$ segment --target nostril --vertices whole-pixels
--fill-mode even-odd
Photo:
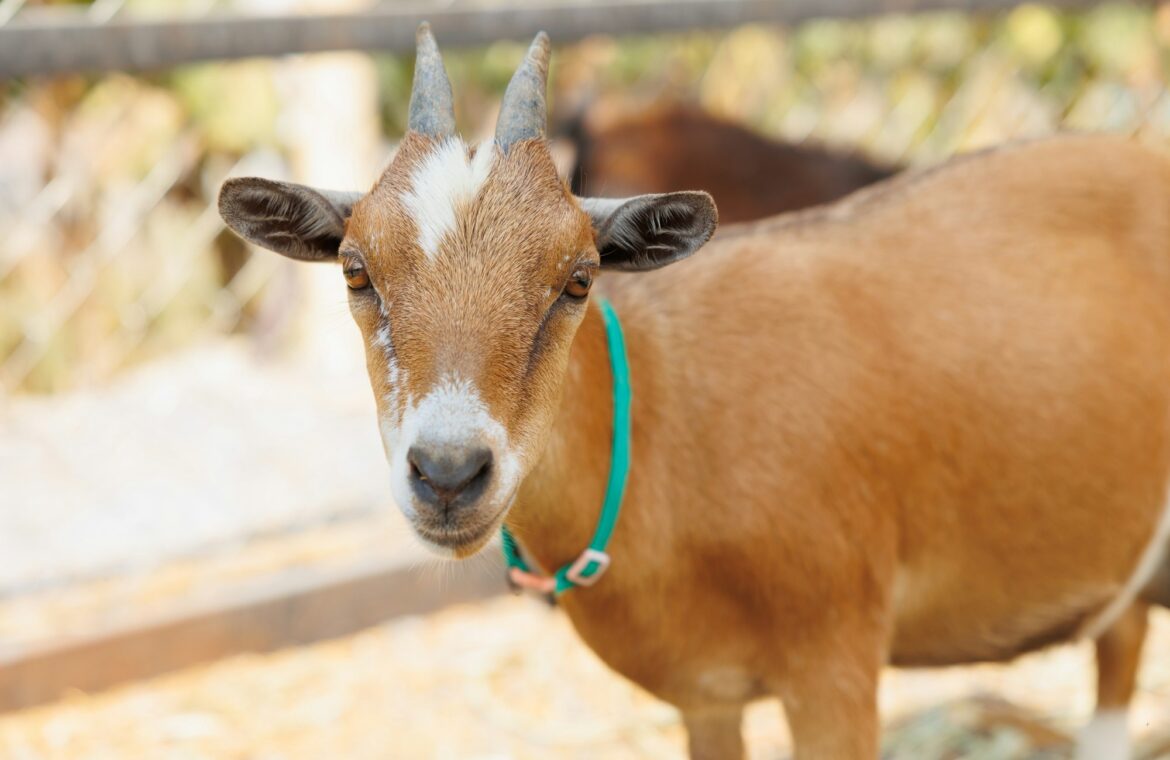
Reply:
[[[468,463],[468,471],[472,472],[471,478],[469,478],[468,484],[478,479],[486,477],[489,473],[492,462],[492,455],[489,449],[479,449]]]
[[[471,503],[482,493],[490,479],[493,456],[491,450],[485,447],[461,448],[444,447],[439,449],[413,445],[407,453],[411,486],[417,497],[426,502],[446,505]]]

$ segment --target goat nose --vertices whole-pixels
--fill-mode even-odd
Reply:
[[[489,478],[493,457],[491,450],[485,447],[471,447],[454,450],[434,450],[424,446],[414,445],[407,452],[412,490],[421,501],[436,506],[464,506],[473,502],[482,494]]]

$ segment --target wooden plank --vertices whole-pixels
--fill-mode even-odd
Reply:
[[[151,70],[200,61],[340,50],[363,50],[402,53],[413,52],[415,27],[423,20],[430,20],[443,47],[477,46],[501,40],[527,40],[543,28],[557,42],[573,41],[592,34],[628,35],[705,28],[723,28],[750,22],[794,23],[813,18],[848,17],[947,10],[975,13],[1001,10],[1022,4],[1022,0],[723,0],[566,0],[539,0],[516,7],[499,6],[423,8],[390,4],[344,15],[287,15],[151,20],[116,19],[106,23],[95,23],[76,11],[44,9],[28,10],[0,29],[0,79],[37,74],[79,72]],[[1067,8],[1083,8],[1099,4],[1094,0],[1049,0],[1048,5]]]
[[[300,570],[285,573],[244,591],[237,590],[220,605],[183,609],[154,619],[72,640],[0,654],[0,711],[19,709],[54,700],[71,691],[91,692],[244,652],[262,652],[346,635],[398,616],[427,613],[452,604],[484,599],[506,591],[502,562],[453,563],[440,580],[418,568],[415,558],[371,560],[327,573]]]

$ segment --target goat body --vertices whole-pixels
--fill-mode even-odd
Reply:
[[[1069,136],[954,160],[938,170],[895,180],[823,209],[725,229],[688,264],[604,281],[626,327],[634,395],[633,461],[621,524],[610,546],[614,561],[603,583],[564,595],[564,606],[586,642],[612,667],[684,710],[695,756],[727,757],[739,752],[738,718],[744,701],[769,692],[782,697],[801,758],[871,758],[877,755],[876,682],[882,665],[940,665],[1006,658],[1106,626],[1134,597],[1160,560],[1165,539],[1170,429],[1170,163],[1121,138]],[[550,570],[571,559],[587,543],[601,500],[610,441],[607,365],[600,317],[592,307],[573,344],[563,404],[547,451],[524,483],[508,521],[520,541]]]

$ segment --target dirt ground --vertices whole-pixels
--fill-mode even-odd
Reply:
[[[350,637],[266,655],[241,656],[97,695],[75,694],[59,703],[0,717],[0,757],[13,760],[51,759],[94,760],[135,758],[272,760],[420,758],[481,760],[511,758],[682,758],[683,736],[676,713],[611,673],[581,644],[564,616],[531,599],[506,597],[418,618],[404,618]],[[1072,735],[1091,710],[1093,692],[1088,645],[1054,648],[1009,665],[888,673],[881,694],[886,732],[884,757],[893,760],[932,758],[1067,758]],[[1170,615],[1156,612],[1132,722],[1144,758],[1170,757],[1165,741],[1170,724]],[[745,725],[752,759],[777,759],[789,756],[788,736],[777,704],[763,701],[750,709]]]

